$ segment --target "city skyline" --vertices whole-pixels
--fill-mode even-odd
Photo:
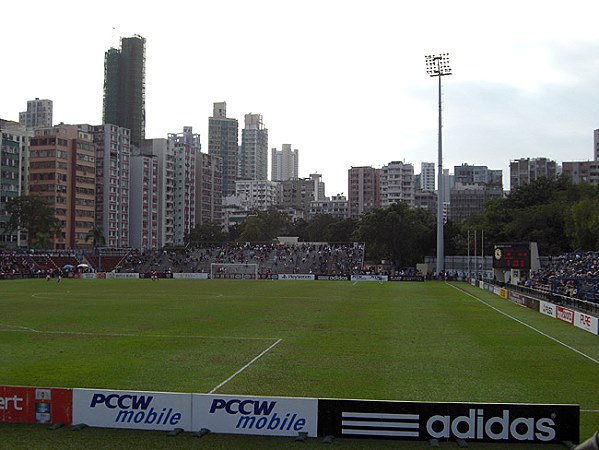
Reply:
[[[261,114],[269,131],[269,150],[289,143],[302,151],[299,177],[319,172],[330,196],[342,192],[347,196],[347,170],[353,166],[382,167],[392,161],[404,161],[419,169],[421,162],[436,161],[436,84],[426,74],[424,55],[448,51],[454,75],[444,79],[444,168],[467,163],[503,170],[504,188],[509,189],[509,164],[512,159],[544,157],[560,162],[593,159],[593,130],[599,128],[599,94],[595,84],[599,70],[599,31],[592,21],[599,7],[590,1],[572,1],[565,10],[550,2],[506,2],[499,11],[469,0],[408,7],[388,1],[373,1],[364,9],[356,2],[307,2],[294,6],[269,1],[228,3],[224,5],[189,5],[177,1],[169,3],[169,9],[151,5],[141,7],[108,1],[103,9],[75,7],[69,1],[48,4],[35,1],[27,6],[13,2],[4,9],[9,20],[1,32],[4,38],[20,44],[6,47],[4,60],[15,65],[4,65],[4,89],[0,118],[16,121],[30,99],[42,98],[54,101],[54,122],[101,124],[104,53],[111,47],[119,48],[119,38],[140,35],[146,39],[146,138],[165,138],[168,133],[189,125],[199,133],[204,154],[208,148],[208,122],[214,102],[227,101],[228,116],[241,122],[247,113]],[[44,30],[51,18],[62,18],[69,27],[52,27],[50,39],[29,32]]]

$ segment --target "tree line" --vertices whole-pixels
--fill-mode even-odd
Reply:
[[[474,254],[474,231],[479,236],[476,253],[481,254],[480,237],[484,232],[484,254],[492,254],[494,244],[506,242],[538,242],[540,255],[557,255],[574,251],[599,251],[599,186],[586,183],[573,184],[568,177],[562,176],[556,179],[541,178],[515,189],[503,198],[490,200],[485,204],[483,212],[458,223],[448,221],[444,226],[444,255],[466,255],[470,246],[470,252]],[[286,214],[276,211],[256,211],[240,224],[224,232],[216,225],[197,226],[186,238],[186,242],[198,245],[214,242],[232,241],[247,242],[270,242],[278,236],[296,236],[303,242],[348,242],[357,241],[366,243],[366,258],[376,261],[388,260],[398,268],[409,267],[423,261],[424,257],[436,254],[436,214],[427,210],[410,208],[405,203],[397,203],[388,208],[375,208],[365,213],[358,219],[338,219],[328,215],[319,215],[309,221],[301,220],[291,223]]]
[[[444,227],[445,255],[467,255],[469,245],[473,252],[473,232],[484,233],[484,253],[490,255],[496,242],[538,242],[540,255],[556,255],[576,250],[599,251],[599,186],[587,184],[574,184],[565,176],[555,179],[542,178],[514,190],[505,197],[487,202],[482,213],[471,217],[460,223],[447,222]],[[363,242],[366,246],[366,258],[375,261],[389,260],[397,268],[411,267],[436,252],[436,216],[427,210],[410,208],[403,202],[387,208],[375,208],[365,213],[358,219],[339,219],[329,215],[319,215],[310,220],[291,221],[286,213],[278,211],[254,211],[242,222],[225,230],[218,224],[197,225],[185,238],[185,243],[191,245],[204,245],[226,242],[271,242],[279,236],[297,236],[301,242]],[[56,220],[50,207],[41,197],[30,195],[9,200],[5,207],[10,219],[4,226],[8,230],[20,228],[28,231],[30,247],[46,248],[54,235],[60,231],[60,223]],[[94,227],[87,234],[93,245],[100,245],[104,240],[101,228]]]

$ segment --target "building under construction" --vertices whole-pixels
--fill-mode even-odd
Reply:
[[[117,125],[131,130],[131,144],[138,146],[145,137],[145,38],[136,35],[128,38],[121,38],[121,49],[110,48],[105,54],[104,75],[103,123]]]

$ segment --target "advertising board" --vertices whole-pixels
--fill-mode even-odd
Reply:
[[[574,317],[574,325],[577,327],[592,333],[595,334],[599,334],[599,319],[590,315],[576,311]]]
[[[176,428],[181,428],[186,431],[191,431],[191,394],[132,391],[121,391],[82,389],[73,389],[73,424],[83,423],[89,426],[111,428],[139,429],[150,430],[172,430]]]
[[[389,277],[389,281],[397,281],[416,282],[424,282],[425,280],[424,276],[410,275],[399,275],[397,276],[393,276]]]
[[[551,303],[543,301],[540,301],[540,307],[539,311],[543,314],[551,317],[556,318],[557,310],[556,311],[557,306]]]
[[[370,281],[383,282],[387,282],[388,280],[388,276],[386,275],[352,275],[351,277],[351,281]]]
[[[463,439],[471,441],[493,442],[560,443],[567,440],[578,443],[579,435],[579,419],[580,409],[578,405],[501,404],[461,403],[427,403],[353,400],[334,400],[319,400],[319,414],[318,431],[320,436],[329,435],[340,437],[399,439],[416,440],[445,439]]]
[[[72,391],[68,389],[7,386],[0,386],[0,422],[19,423],[24,423],[53,424],[59,422],[66,424],[71,424],[72,401]]]
[[[195,431],[205,427],[215,433],[279,436],[296,436],[301,432],[305,432],[312,437],[317,436],[318,407],[318,400],[309,398],[260,397],[248,396],[213,395],[195,394],[192,399],[193,407],[193,422],[192,427]]]
[[[273,274],[272,279],[285,280],[302,281],[307,280],[311,281],[316,279],[314,274],[278,274],[279,275],[274,276]]]
[[[565,308],[561,306],[556,306],[556,318],[560,320],[570,324],[574,324],[574,319],[575,313],[574,311],[567,308]]]
[[[207,273],[173,273],[173,278],[176,279],[202,279],[204,280],[209,278],[209,274]]]
[[[527,297],[517,292],[509,291],[508,294],[508,299],[512,301],[514,303],[525,307],[528,305],[527,298]]]
[[[105,278],[110,279],[138,279],[140,278],[139,273],[124,273],[106,272],[105,274]]]
[[[347,281],[351,278],[350,277],[346,275],[316,275],[316,280],[337,281]]]

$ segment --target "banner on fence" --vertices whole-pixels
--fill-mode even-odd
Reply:
[[[106,272],[105,274],[105,278],[110,279],[139,279],[140,277],[139,273],[124,273]]]
[[[370,281],[383,282],[387,282],[388,280],[388,276],[386,275],[352,275],[351,277],[351,281]]]
[[[310,281],[315,280],[315,275],[313,274],[280,274],[276,275],[273,275],[272,278],[274,280],[282,280],[303,281]]]
[[[174,279],[200,279],[204,280],[209,278],[209,274],[207,273],[172,273]]]
[[[0,422],[19,423],[27,423],[50,424],[61,422],[67,424],[71,424],[72,400],[72,393],[71,389],[51,388],[21,387],[13,386],[0,386]]]
[[[317,433],[318,409],[318,400],[309,398],[264,397],[196,394],[193,398],[193,421],[192,428],[198,430],[204,427],[218,433],[279,436],[296,436],[301,432],[305,432],[308,436],[315,437]]]
[[[154,430],[172,430],[176,428],[181,428],[186,431],[191,431],[191,394],[132,391],[119,391],[84,389],[73,389],[73,423],[83,423],[89,426],[99,427]]]
[[[574,325],[577,327],[592,333],[595,334],[599,334],[599,319],[597,318],[581,312],[575,311],[574,318]]]
[[[319,435],[330,435],[338,437],[382,438],[393,439],[421,440],[440,439],[463,439],[471,441],[496,442],[558,443],[568,440],[578,443],[579,435],[579,415],[580,409],[578,405],[501,404],[459,403],[428,403],[350,400],[334,400],[319,400]]]

